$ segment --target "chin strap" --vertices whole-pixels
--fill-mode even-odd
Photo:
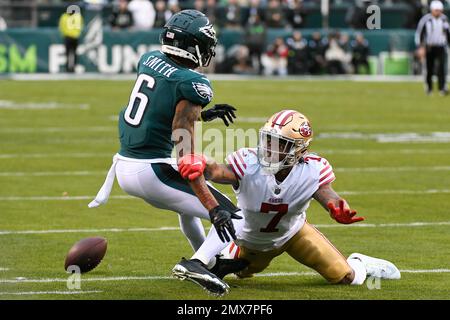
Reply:
[[[198,59],[198,61],[199,67],[203,67],[202,57],[198,46],[197,44],[195,47]]]
[[[192,61],[200,66],[202,66],[201,59],[201,54],[200,56],[198,46],[196,46],[196,50],[198,55],[199,55],[199,58],[197,57],[193,54],[185,50],[172,46],[166,45],[162,45],[161,50],[162,52],[166,53],[183,58],[187,59]]]

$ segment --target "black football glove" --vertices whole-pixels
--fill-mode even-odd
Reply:
[[[210,210],[209,214],[211,221],[215,228],[219,237],[222,242],[229,242],[230,240],[228,233],[230,234],[232,238],[236,240],[235,230],[231,219],[242,219],[242,217],[223,208],[218,206],[211,210]]]
[[[217,118],[221,118],[226,126],[229,126],[229,122],[233,123],[233,118],[236,118],[236,114],[233,112],[237,110],[232,106],[227,104],[216,104],[211,108],[207,110],[201,112],[201,119],[206,122],[211,121]]]

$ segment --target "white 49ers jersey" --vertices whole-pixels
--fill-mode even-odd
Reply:
[[[334,181],[335,177],[331,166],[327,160],[316,155],[308,155],[304,157],[304,162],[296,164],[283,182],[278,183],[273,174],[265,174],[258,162],[256,149],[248,148],[243,148],[227,156],[226,160],[239,180],[239,188],[235,192],[237,196],[238,206],[243,212],[245,220],[243,229],[238,235],[237,244],[255,250],[266,251],[281,247],[285,243],[302,228],[306,218],[306,211],[314,194],[320,186]]]

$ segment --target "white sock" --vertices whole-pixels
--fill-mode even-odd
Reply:
[[[187,238],[190,244],[194,251],[198,250],[204,242],[206,235],[200,218],[183,214],[179,214],[179,219],[180,227],[183,233]]]
[[[218,236],[214,226],[212,226],[205,240],[199,249],[194,254],[191,259],[197,259],[199,260],[210,268],[214,266],[216,260],[214,256],[218,254],[232,242],[222,242]],[[243,227],[244,223],[244,219],[239,220],[233,219],[233,223],[236,233],[239,234]],[[237,212],[238,215],[243,215],[239,212]]]
[[[362,285],[366,279],[367,273],[366,269],[364,265],[361,261],[361,260],[354,258],[350,259],[346,259],[351,268],[353,269],[354,273],[354,278],[351,284],[352,285]]]

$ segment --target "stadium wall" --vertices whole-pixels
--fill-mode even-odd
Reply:
[[[145,52],[159,47],[158,42],[160,30],[153,30],[145,32],[115,31],[103,30],[101,24],[89,23],[83,35],[78,48],[79,62],[77,73],[91,72],[110,73],[129,73],[133,72],[140,56]],[[61,36],[56,28],[40,28],[38,29],[10,29],[0,33],[0,74],[13,73],[57,73],[64,72],[65,58],[65,51]],[[414,49],[414,31],[403,29],[384,29],[380,30],[366,30],[362,32],[369,42],[373,61],[382,65],[384,60],[399,57],[403,59],[410,59],[410,54]],[[218,61],[223,60],[227,49],[243,41],[244,35],[242,31],[234,30],[222,30],[219,36]],[[283,29],[270,29],[267,34],[267,43],[271,43],[276,37],[289,37],[293,32]],[[302,29],[303,36],[307,38],[318,29]],[[376,73],[381,74],[387,74],[385,68],[381,65]],[[398,70],[395,74],[408,74],[409,70],[403,69]],[[356,31],[345,29],[338,29],[351,35]]]

